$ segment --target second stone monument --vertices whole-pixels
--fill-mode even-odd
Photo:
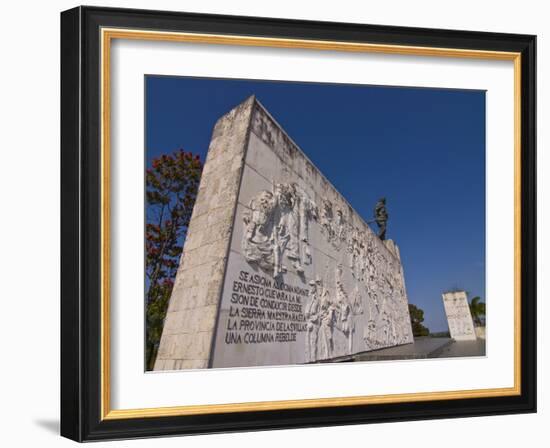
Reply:
[[[451,292],[447,292],[442,294],[445,311],[448,321],[450,336],[457,341],[464,340],[476,340],[476,335],[470,309],[465,291],[455,291]]]

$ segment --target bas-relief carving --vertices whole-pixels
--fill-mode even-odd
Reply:
[[[327,241],[331,244],[334,249],[339,250],[341,249],[347,238],[347,230],[348,224],[345,219],[343,211],[339,208],[334,207],[331,201],[327,199],[323,199],[321,209],[319,213],[320,219],[321,230]]]
[[[273,216],[276,204],[275,198],[272,192],[265,190],[257,194],[249,203],[249,208],[243,216],[244,228],[242,246],[243,254],[248,262],[252,264],[256,264],[265,271],[273,270],[274,258],[274,253],[273,249],[274,241],[274,218]]]
[[[320,339],[316,348],[317,350],[317,359],[328,359],[333,355],[334,349],[334,339],[333,335],[336,318],[336,307],[334,302],[332,299],[328,289],[324,289],[321,298],[320,327],[319,331],[320,335]]]
[[[304,350],[306,363],[389,346],[412,342],[412,334],[400,260],[391,255],[380,239],[363,223],[354,226],[353,212],[344,200],[332,194],[320,194],[317,204],[297,182],[283,182],[273,179],[273,189],[258,192],[248,204],[248,209],[243,215],[244,232],[241,243],[242,253],[248,264],[276,277],[282,277],[291,267],[304,284],[309,286],[308,300],[304,309],[307,330]],[[286,135],[263,113],[255,111],[251,129],[271,148],[278,147],[285,154],[296,156],[296,149]],[[318,276],[323,260],[312,260],[312,245],[328,244],[321,255],[316,251],[316,257],[328,257],[323,279]],[[318,226],[317,234],[325,241],[310,241],[311,226]],[[313,264],[314,279],[308,282],[303,267]],[[358,328],[362,333],[353,338]],[[326,192],[326,179],[322,191]]]
[[[339,330],[345,335],[348,345],[348,354],[352,354],[353,342],[353,335],[355,328],[352,311],[352,307],[347,293],[344,288],[342,277],[342,266],[338,264],[336,271],[336,301],[338,312],[338,316]]]
[[[369,315],[368,322],[364,329],[363,337],[368,350],[411,342],[410,325],[408,311],[405,312],[407,301],[402,280],[402,273],[389,263],[384,271],[376,273],[369,279],[368,293],[369,297]]]
[[[265,190],[258,193],[249,203],[248,208],[243,215],[244,230],[241,245],[245,259],[252,265],[256,265],[266,272],[271,274],[276,278],[287,272],[288,268],[285,264],[285,259],[291,262],[296,273],[302,275],[304,271],[303,265],[311,264],[312,260],[309,244],[309,221],[316,218],[316,206],[306,193],[294,183],[276,183],[272,192]]]
[[[327,199],[323,199],[320,207],[295,183],[274,183],[273,191],[262,190],[249,202],[249,208],[243,215],[244,230],[241,244],[246,261],[277,278],[285,274],[290,265],[306,284],[303,265],[312,264],[309,236],[310,225],[318,225],[325,241],[342,261],[347,260],[347,266],[354,285],[348,292],[344,278],[344,265],[338,262],[334,268],[334,282],[329,282],[331,268],[325,267],[325,282],[319,279],[309,282],[310,289],[309,300],[305,313],[307,328],[305,355],[306,363],[389,346],[412,342],[406,296],[401,265],[370,230],[353,226],[342,210]],[[367,310],[363,327],[363,347],[353,347],[357,316],[365,314]],[[335,348],[335,330],[345,338],[345,346]]]
[[[300,254],[300,243],[301,239],[299,234],[301,227],[299,223],[300,219],[298,202],[300,201],[296,188],[294,184],[283,184],[279,183],[275,185],[275,196],[278,207],[277,223],[275,225],[274,251],[275,257],[274,272],[275,278],[286,271],[286,267],[282,263],[284,254],[291,261],[296,272],[301,273],[303,272],[302,262]]]
[[[335,291],[331,292],[319,278],[310,282],[310,300],[306,309],[306,316],[308,324],[308,332],[306,340],[306,362],[312,362],[318,360],[329,359],[335,356],[341,356],[351,354],[353,349],[353,334],[355,330],[354,316],[362,313],[362,306],[350,301],[342,281],[342,268],[339,264],[336,269]],[[334,330],[341,332],[346,339],[347,343],[346,350],[335,354]]]
[[[309,282],[310,289],[309,290],[309,301],[306,306],[304,311],[304,315],[306,319],[307,327],[305,353],[305,362],[314,362],[317,358],[317,346],[320,323],[320,296],[323,292],[321,279],[317,279],[317,280]]]

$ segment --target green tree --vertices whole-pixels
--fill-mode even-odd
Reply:
[[[170,154],[165,154],[152,160],[151,165],[146,172],[146,190],[147,216],[145,242],[146,254],[146,367],[149,371],[153,368],[157,353],[166,313],[187,230],[198,191],[202,168],[200,157],[180,149]]]
[[[478,296],[474,297],[469,305],[473,321],[476,326],[485,326],[486,307],[485,303],[480,300],[482,299]]]
[[[421,324],[424,320],[424,311],[418,307],[413,304],[409,304],[409,311],[411,322],[413,334],[414,337],[429,336],[429,329]]]

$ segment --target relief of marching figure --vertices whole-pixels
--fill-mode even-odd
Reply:
[[[349,267],[353,276],[357,281],[361,282],[365,281],[365,275],[367,271],[368,263],[368,249],[373,243],[372,235],[369,235],[367,232],[361,231],[356,227],[349,231],[349,236],[347,248],[347,251],[349,255]]]
[[[291,262],[293,267],[298,274],[303,274],[305,264],[311,264],[311,254],[308,235],[309,221],[316,218],[316,206],[303,190],[294,183],[287,184],[276,183],[273,192],[266,190],[261,191],[249,202],[249,206],[243,215],[244,229],[242,243],[243,254],[248,262],[277,277],[286,272],[287,268],[284,263],[285,255]]]
[[[371,282],[368,288],[369,300],[369,316],[368,323],[364,330],[364,340],[368,350],[384,347],[390,343],[399,344],[410,342],[411,336],[410,322],[408,313],[398,312],[407,306],[407,300],[402,279],[401,269],[389,263],[387,270],[371,277]]]
[[[263,190],[252,199],[249,204],[249,209],[243,215],[244,228],[242,244],[243,253],[249,263],[256,264],[263,270],[268,271],[273,269],[274,257],[274,252],[273,248],[274,240],[274,213],[276,205],[276,199],[272,192]]]
[[[310,289],[309,300],[304,312],[307,324],[306,347],[306,362],[313,362],[317,360],[328,359],[334,356],[343,356],[353,353],[353,337],[356,325],[354,318],[364,312],[358,287],[354,290],[351,301],[344,287],[342,265],[337,265],[335,272],[335,291],[332,295],[320,278],[309,282]],[[346,345],[343,350],[335,351],[335,329],[342,333],[346,340]]]
[[[336,269],[336,302],[338,306],[338,318],[337,320],[339,328],[347,339],[347,345],[348,353],[352,353],[353,335],[355,328],[352,311],[352,307],[347,294],[344,288],[342,277],[343,273],[342,269],[342,265],[338,265]]]
[[[309,301],[305,308],[304,313],[307,331],[306,335],[305,358],[306,362],[314,362],[317,358],[317,347],[320,322],[320,295],[324,293],[321,280],[318,278],[309,282],[310,289],[309,292]]]
[[[327,289],[323,287],[323,294],[321,295],[320,308],[320,321],[319,338],[317,350],[317,359],[328,359],[333,356],[334,348],[334,342],[333,333],[337,317],[336,310],[336,305]]]
[[[322,232],[325,236],[327,242],[331,243],[336,250],[340,250],[343,244],[346,240],[348,225],[344,217],[344,213],[340,208],[336,208],[329,199],[323,199],[322,205],[319,218]]]

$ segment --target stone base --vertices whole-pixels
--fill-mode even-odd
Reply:
[[[480,338],[476,340],[460,341],[453,341],[453,343],[445,347],[437,358],[469,357],[486,356],[486,346],[485,339]]]
[[[471,341],[456,341],[450,338],[426,337],[416,338],[413,343],[362,353],[352,356],[335,360],[332,362],[352,362],[400,360],[413,359],[423,359],[463,357],[486,356],[486,350],[485,339],[479,339]]]
[[[486,330],[485,326],[481,326],[479,327],[475,327],[475,333],[477,338],[485,339],[486,337]]]
[[[358,354],[352,357],[349,361],[376,361],[391,360],[414,359],[420,359],[435,358],[439,357],[442,352],[446,347],[450,346],[454,341],[450,338],[439,338],[424,337],[415,339],[413,343]]]

